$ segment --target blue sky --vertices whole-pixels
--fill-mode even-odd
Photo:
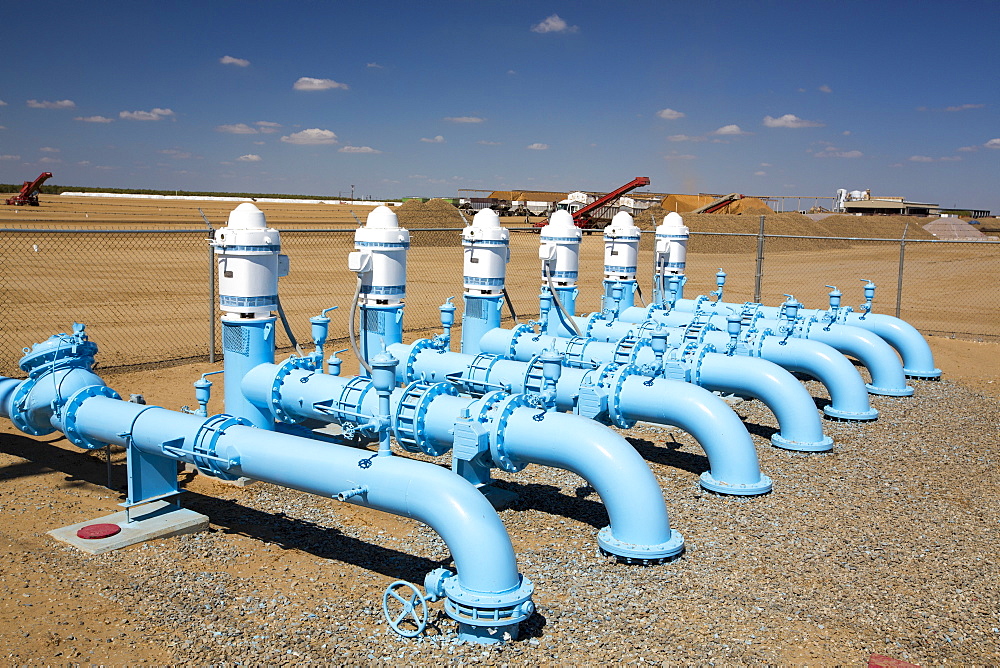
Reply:
[[[1000,15],[997,0],[944,2],[480,2],[48,2],[26,10],[25,29],[6,29],[0,48],[0,182],[21,182],[46,169],[65,185],[337,195],[351,192],[365,197],[455,196],[461,188],[500,188],[609,190],[637,176],[649,176],[656,192],[832,196],[840,187],[942,204],[1000,210],[1000,51],[993,42]],[[20,25],[8,10],[7,28]]]

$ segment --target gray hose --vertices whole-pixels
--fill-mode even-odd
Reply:
[[[364,357],[360,354],[357,344],[355,325],[355,319],[358,306],[361,289],[363,284],[363,280],[360,274],[358,274],[356,287],[349,312],[349,341],[351,349],[361,365],[371,377],[372,373],[372,369]]]
[[[548,260],[543,263],[543,271],[554,302],[561,317],[564,325],[568,325],[578,336],[582,336],[582,334],[573,318],[566,312],[556,291],[552,279]]]

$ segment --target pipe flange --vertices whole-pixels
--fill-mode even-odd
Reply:
[[[532,357],[526,364],[526,369],[522,380],[523,392],[538,395],[544,387],[545,382],[543,374],[543,363],[541,359],[541,353]]]
[[[411,383],[418,380],[415,370],[416,359],[421,352],[428,349],[438,350],[433,341],[425,338],[417,340],[411,345],[409,354],[403,365],[403,377],[402,379],[404,383]]]
[[[280,363],[273,379],[271,389],[271,411],[276,419],[282,422],[290,424],[296,424],[303,421],[303,417],[297,416],[289,413],[282,407],[281,400],[281,388],[285,383],[285,379],[294,371],[305,368],[306,358],[300,358],[292,356]]]
[[[518,461],[507,453],[504,446],[506,426],[516,409],[523,407],[537,408],[537,404],[529,394],[519,394],[508,395],[492,405],[488,419],[490,438],[490,450],[493,461],[503,470],[510,473],[516,473],[526,468],[527,462]]]
[[[813,442],[797,442],[788,440],[778,434],[774,434],[771,438],[771,443],[776,447],[790,451],[809,452],[826,452],[833,449],[833,439],[828,436],[823,436],[819,441]]]
[[[365,395],[373,389],[370,378],[361,376],[355,376],[343,388],[339,397],[331,403],[329,416],[332,421],[342,426],[352,425],[357,426],[360,421],[360,411]],[[367,436],[373,436],[370,432]]]
[[[573,336],[566,344],[563,351],[564,357],[563,365],[567,367],[576,368],[591,368],[593,364],[584,358],[586,349],[592,339],[581,336]]]
[[[619,367],[612,373],[606,386],[608,390],[608,412],[611,422],[617,427],[624,429],[630,429],[636,424],[635,420],[626,419],[622,414],[621,405],[622,388],[625,381],[631,375],[643,375],[639,367],[634,364],[627,364]]]
[[[615,347],[613,355],[613,362],[620,364],[628,364],[632,359],[632,352],[639,339],[633,335],[629,334],[618,341]]]
[[[399,401],[393,422],[393,434],[400,446],[408,452],[415,453],[421,452],[434,457],[444,455],[452,445],[433,442],[426,437],[425,420],[429,405],[434,398],[443,395],[458,396],[458,391],[452,384],[444,382],[429,383],[419,381],[410,384],[406,387]]]
[[[471,382],[464,389],[472,393],[477,385],[482,388],[489,387],[491,371],[494,365],[502,359],[508,359],[499,355],[488,353],[479,353],[467,367],[466,374],[466,379]]]
[[[447,615],[458,622],[478,627],[499,627],[515,625],[525,620],[533,614],[535,607],[531,599],[534,591],[533,583],[526,577],[521,574],[519,586],[509,592],[496,593],[485,593],[464,589],[458,576],[446,578],[442,587],[446,598],[444,606]]]
[[[725,482],[717,479],[712,476],[710,471],[705,471],[700,476],[700,484],[705,489],[720,494],[736,496],[753,496],[762,495],[770,492],[773,487],[773,481],[767,476],[761,473],[759,481],[755,483],[735,484]]]
[[[227,459],[220,458],[216,454],[216,448],[218,441],[228,428],[236,425],[245,426],[252,426],[251,422],[247,419],[224,414],[218,414],[207,419],[201,426],[191,442],[190,451],[182,446],[176,449],[191,457],[191,463],[197,467],[199,471],[207,475],[230,481],[236,480],[241,476],[229,473],[228,470],[238,466],[239,458]]]
[[[28,419],[27,402],[32,390],[37,383],[40,376],[30,376],[18,385],[12,398],[12,404],[13,409],[10,418],[17,428],[27,434],[34,436],[40,436],[52,433],[56,430],[48,424],[37,426]]]
[[[505,353],[505,357],[512,359],[516,359],[517,341],[524,336],[530,336],[533,338],[535,335],[533,328],[525,323],[521,323],[513,328],[511,335],[507,352]]]
[[[681,353],[681,357],[684,363],[688,366],[690,381],[697,385],[701,385],[700,373],[703,360],[707,354],[716,352],[715,347],[710,344],[699,344],[689,343],[682,348]]]
[[[630,356],[629,363],[635,364],[638,356],[642,349],[647,348],[652,348],[652,339],[640,337],[637,340],[633,348]]]
[[[823,409],[824,414],[832,419],[842,421],[872,421],[877,419],[879,415],[879,411],[872,406],[868,411],[856,412],[841,410],[833,407],[832,404],[827,404]]]
[[[62,430],[69,441],[81,448],[89,450],[94,450],[106,447],[108,443],[90,438],[79,431],[76,416],[78,410],[86,399],[99,396],[121,400],[120,395],[108,386],[102,385],[92,385],[80,389],[71,396],[63,408],[64,414]]]
[[[645,545],[625,542],[613,537],[611,525],[600,530],[598,534],[598,544],[603,551],[616,557],[620,562],[645,565],[658,564],[677,557],[684,551],[684,539],[678,531],[671,529],[669,538],[664,542],[653,545]]]

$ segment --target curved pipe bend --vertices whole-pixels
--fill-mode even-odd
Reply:
[[[935,366],[933,354],[926,340],[917,329],[902,319],[882,314],[869,314],[862,316],[856,313],[848,313],[846,320],[846,324],[869,330],[884,340],[897,351],[903,362],[903,372],[908,377],[922,379],[940,379],[942,372]]]
[[[599,494],[608,512],[610,524],[599,532],[598,541],[603,550],[627,559],[659,560],[676,556],[683,552],[683,537],[670,527],[662,491],[655,477],[644,460],[626,440],[608,428],[580,416],[553,412],[545,413],[541,421],[536,421],[537,410],[522,408],[515,411],[508,422],[503,447],[508,454],[518,460],[572,471],[588,482]]]
[[[815,323],[803,334],[803,338],[826,343],[842,353],[856,359],[867,368],[871,377],[871,383],[865,384],[869,393],[879,395],[904,397],[913,395],[914,389],[906,384],[906,379],[901,362],[894,349],[878,336],[871,332],[854,326],[836,324],[822,325]],[[763,321],[770,323],[777,321]]]
[[[831,450],[833,446],[832,438],[823,435],[820,420],[811,397],[802,385],[791,374],[775,364],[758,358],[732,357],[716,353],[709,353],[704,356],[700,369],[700,385],[712,390],[752,396],[759,399],[774,413],[779,425],[779,432],[771,437],[772,444],[783,449],[814,452]]]
[[[745,496],[764,494],[772,490],[772,480],[760,472],[758,457],[752,440],[740,418],[723,400],[704,388],[686,382],[661,378],[654,379],[654,385],[647,388],[645,377],[631,375],[622,385],[620,410],[626,419],[675,426],[689,433],[703,449],[710,463],[710,470],[700,474],[700,484],[706,489],[723,494]]]

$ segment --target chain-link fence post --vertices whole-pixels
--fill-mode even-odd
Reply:
[[[757,252],[755,278],[754,297],[753,302],[761,302],[762,281],[763,271],[764,248],[765,216],[761,214],[760,219],[759,232],[757,240]]]
[[[215,363],[216,359],[215,343],[216,333],[216,328],[215,305],[216,300],[215,281],[215,266],[214,249],[211,243],[213,236],[213,229],[206,216],[205,221],[208,233],[208,252],[207,277],[209,289],[208,311],[209,331],[208,345],[209,355],[209,363]]]
[[[906,240],[909,223],[908,221],[904,228],[900,241],[899,265],[898,268],[897,287],[895,317],[900,318],[901,308],[904,265]]]

